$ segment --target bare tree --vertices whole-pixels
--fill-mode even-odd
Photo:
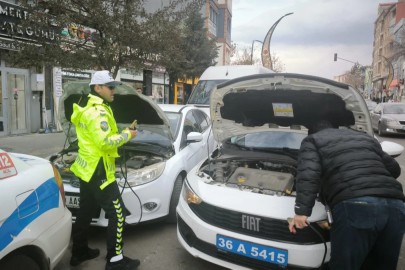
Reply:
[[[355,63],[357,64],[354,64],[350,71],[346,76],[346,78],[345,83],[346,83],[353,86],[353,87],[359,91],[363,89],[362,88],[364,84],[364,77],[362,74],[362,68],[359,63]]]
[[[233,43],[231,49],[232,47],[231,54],[231,65],[262,65],[262,62],[261,57],[257,56],[258,55],[252,57],[252,47],[250,46],[245,47],[241,50],[237,50],[237,44]],[[285,72],[285,65],[280,58],[276,53],[272,53],[271,56],[273,64],[273,71],[277,72],[278,73]]]

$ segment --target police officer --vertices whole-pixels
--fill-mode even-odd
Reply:
[[[72,256],[70,264],[76,266],[87,260],[97,258],[100,253],[98,249],[92,249],[88,248],[87,234],[93,216],[99,205],[109,217],[107,237],[107,259],[106,270],[131,270],[137,268],[140,264],[140,260],[133,260],[123,256],[122,251],[122,234],[125,221],[125,207],[121,197],[115,177],[115,158],[119,157],[117,151],[118,147],[124,144],[137,135],[137,131],[126,129],[120,135],[111,109],[109,105],[114,99],[115,87],[122,84],[113,79],[108,71],[99,71],[94,74],[90,84],[91,92],[88,96],[87,104],[84,108],[74,103],[73,113],[71,119],[76,128],[77,136],[79,143],[79,153],[74,164],[72,165],[71,170],[80,180],[80,209],[74,226]]]

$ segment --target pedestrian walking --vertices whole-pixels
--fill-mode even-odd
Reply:
[[[309,129],[308,135],[302,142],[299,154],[296,184],[297,195],[295,206],[295,216],[289,227],[291,232],[296,233],[296,228],[300,229],[306,227],[318,194],[322,202],[332,208],[333,223],[330,230],[331,252],[331,258],[328,264],[331,270],[341,269],[347,270],[360,268],[369,253],[373,261],[373,269],[391,270],[396,269],[403,236],[405,229],[405,198],[401,184],[395,179],[400,176],[401,170],[396,160],[383,151],[379,142],[365,133],[344,129],[336,129],[327,121],[322,120]]]
[[[143,94],[142,88],[139,87],[136,89],[139,94]]]
[[[76,266],[87,260],[97,258],[100,253],[98,249],[92,249],[88,247],[87,235],[92,218],[98,207],[102,208],[110,218],[107,231],[107,257],[106,270],[131,270],[137,268],[140,264],[140,260],[133,260],[123,256],[122,248],[123,244],[122,239],[126,210],[119,191],[115,176],[115,159],[118,155],[117,148],[137,136],[137,131],[126,129],[120,135],[112,111],[109,105],[114,99],[115,87],[121,84],[113,79],[108,71],[99,71],[94,74],[90,84],[91,92],[88,96],[88,100],[85,107],[74,104],[73,113],[71,119],[76,128],[79,145],[79,153],[74,164],[72,165],[71,170],[80,180],[80,207],[73,230],[73,241],[71,265]]]

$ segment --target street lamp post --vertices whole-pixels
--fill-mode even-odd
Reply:
[[[253,52],[254,44],[255,42],[259,42],[263,44],[263,42],[258,40],[253,40],[252,44],[251,57],[251,65],[253,65]]]

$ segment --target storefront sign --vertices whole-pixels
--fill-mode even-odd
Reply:
[[[63,93],[62,86],[62,73],[59,69],[55,74],[54,81],[55,79],[55,90],[54,88],[55,97],[61,97]]]
[[[9,2],[0,1],[0,36],[11,37],[15,39],[29,40],[34,41],[40,38],[43,38],[50,42],[58,38],[59,32],[58,28],[54,24],[50,23],[52,25],[50,29],[46,29],[33,26],[23,26],[23,21],[27,20],[29,16],[29,12],[18,6],[8,3]]]
[[[7,40],[3,39],[0,38],[0,49],[13,50],[18,51],[19,49],[18,45],[16,44],[15,43],[15,42],[11,40]]]
[[[89,73],[74,72],[70,71],[62,71],[62,76],[78,78],[90,79],[91,78],[91,74]]]
[[[166,71],[166,69],[164,68],[154,68],[153,71],[156,72],[161,73],[165,73]]]

